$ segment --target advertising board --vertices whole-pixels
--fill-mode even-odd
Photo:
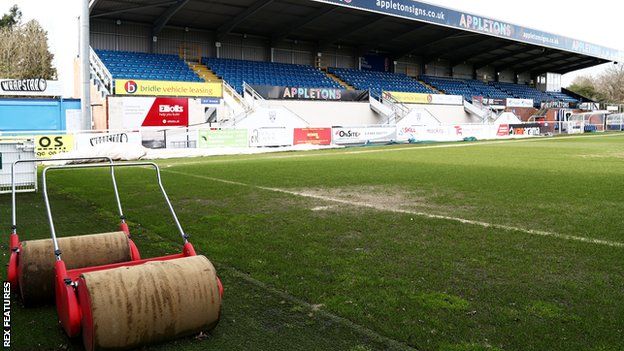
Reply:
[[[115,79],[115,95],[151,96],[192,97],[223,97],[223,87],[221,83],[199,82],[156,81],[141,80]]]
[[[340,145],[356,144],[388,142],[396,140],[396,132],[397,130],[395,126],[376,126],[372,127],[332,127],[332,143]]]
[[[248,131],[245,129],[214,129],[210,130],[199,130],[199,139],[198,148],[244,148],[248,146]]]
[[[332,128],[295,128],[293,135],[293,144],[296,145],[306,144],[315,145],[330,145],[332,140]]]

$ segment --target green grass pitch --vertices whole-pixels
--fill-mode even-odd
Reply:
[[[209,257],[217,268],[225,287],[222,322],[210,333],[147,348],[158,350],[413,350],[439,351],[624,350],[624,135],[605,135],[513,141],[409,146],[366,147],[337,150],[159,161],[166,187],[181,220],[197,251]],[[49,184],[58,232],[61,236],[113,231],[118,223],[107,171],[103,170],[51,172]],[[147,168],[118,170],[122,200],[135,240],[145,258],[179,251],[180,240]],[[68,340],[60,330],[53,307],[25,309],[14,299],[12,332],[14,350],[81,349],[80,340]],[[18,195],[18,225],[22,240],[49,237],[41,193]],[[0,223],[7,235],[2,247],[6,261],[10,214],[10,196],[1,196]]]

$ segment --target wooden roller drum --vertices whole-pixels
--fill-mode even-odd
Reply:
[[[18,265],[18,277],[21,297],[25,305],[30,305],[54,302],[54,275],[55,259],[53,243],[51,239],[38,240],[25,241],[21,242],[21,250]],[[131,253],[128,236],[123,232],[108,233],[58,238],[59,246],[62,251],[62,257],[68,269],[73,269],[131,261]]]
[[[77,291],[82,317],[82,333],[86,350],[127,349],[189,335],[213,329],[219,321],[221,309],[221,298],[218,279],[214,266],[206,257],[200,255],[161,261],[148,262],[144,264],[83,273],[78,280]]]

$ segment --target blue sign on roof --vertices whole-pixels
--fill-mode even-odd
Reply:
[[[421,21],[440,25],[484,34],[525,43],[558,49],[613,61],[624,61],[624,52],[622,51],[542,31],[524,27],[485,17],[475,15],[421,2],[409,0],[311,0],[318,2],[333,4],[413,20]]]

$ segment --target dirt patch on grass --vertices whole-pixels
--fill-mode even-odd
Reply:
[[[307,196],[339,200],[341,204],[321,206],[316,205],[310,209],[315,212],[353,210],[354,206],[366,204],[379,209],[384,209],[392,211],[403,210],[430,212],[441,214],[453,214],[464,213],[472,209],[472,206],[463,203],[463,194],[438,191],[416,190],[394,186],[390,187],[380,186],[348,186],[350,187],[306,189],[296,190],[297,193]]]
[[[624,152],[607,152],[609,153],[591,154],[581,154],[577,156],[583,158],[588,159],[610,159],[608,158],[615,159],[624,159]]]

